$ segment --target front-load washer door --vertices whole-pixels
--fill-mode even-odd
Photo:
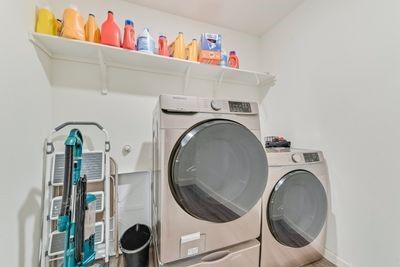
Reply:
[[[169,172],[169,180],[172,193],[179,204],[185,211],[196,218],[211,222],[220,223],[229,222],[239,218],[253,208],[260,199],[265,189],[267,178],[267,160],[263,146],[252,132],[241,124],[227,120],[218,119],[205,121],[196,125],[184,133],[175,146],[170,157]]]
[[[327,213],[327,198],[325,189],[317,177],[308,171],[302,170],[297,170],[287,174],[278,181],[273,190],[270,196],[267,211],[267,217],[270,230],[275,239],[283,245],[295,248],[303,247],[308,245],[318,237],[325,224]]]

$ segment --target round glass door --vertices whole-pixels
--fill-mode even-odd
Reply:
[[[232,221],[242,216],[252,209],[259,200],[264,192],[267,180],[267,161],[265,152],[262,145],[254,134],[241,124],[227,120],[211,120],[199,124],[188,130],[177,143],[171,155],[170,162],[170,186],[175,199],[186,212],[199,219],[217,223],[222,223]]]
[[[303,247],[315,240],[320,233],[325,223],[327,214],[327,197],[323,186],[316,176],[309,172],[304,170],[298,170],[289,173],[282,178],[275,186],[270,197],[267,210],[268,221],[271,232],[277,241],[286,246],[297,248]]]

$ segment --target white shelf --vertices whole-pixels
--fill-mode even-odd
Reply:
[[[31,33],[31,42],[41,49],[52,59],[66,60],[71,61],[96,64],[100,66],[102,74],[102,93],[106,94],[108,90],[107,85],[107,67],[111,67],[135,70],[160,74],[165,74],[184,77],[184,89],[188,87],[189,80],[193,78],[210,80],[215,82],[217,87],[224,83],[233,83],[257,87],[269,87],[273,85],[275,81],[275,77],[268,73],[223,67],[167,57],[134,51],[125,50],[125,49],[87,42],[68,39],[60,37],[35,33]]]

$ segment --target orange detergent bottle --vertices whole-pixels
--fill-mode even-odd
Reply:
[[[186,53],[184,41],[184,37],[182,32],[179,32],[179,33],[176,39],[169,47],[170,55],[175,58],[184,59],[186,59]]]
[[[107,45],[119,47],[121,47],[121,35],[119,26],[115,23],[113,11],[108,11],[108,13],[106,21],[102,24],[101,31],[101,43]]]
[[[164,56],[169,56],[168,46],[167,41],[167,39],[165,35],[160,35],[159,38],[158,45],[159,47],[158,52],[159,50],[159,55]]]
[[[85,40],[89,42],[101,43],[100,42],[100,37],[101,39],[100,30],[96,23],[95,16],[96,15],[90,14],[84,28],[85,30]]]
[[[64,10],[63,19],[63,25],[62,29],[61,36],[67,38],[79,40],[85,40],[84,23],[84,21],[82,17],[78,12],[77,8],[73,6],[70,7]]]
[[[235,51],[230,51],[229,56],[229,57],[228,61],[229,67],[233,68],[237,68],[238,70],[239,66],[239,58],[237,56]]]
[[[37,17],[35,31],[38,33],[53,35],[57,35],[57,25],[56,20],[54,15],[51,11],[49,7],[42,7],[38,9],[37,13]]]
[[[186,52],[187,60],[194,61],[198,62],[198,55],[199,53],[197,40],[195,39],[193,39],[191,43],[186,47]]]
[[[126,49],[132,50],[136,50],[136,45],[134,25],[133,21],[129,20],[125,20],[124,35],[124,37],[122,47]]]

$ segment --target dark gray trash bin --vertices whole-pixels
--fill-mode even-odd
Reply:
[[[121,250],[124,256],[125,267],[148,267],[149,263],[149,250],[151,238],[151,231],[149,227],[145,225],[141,224],[136,224],[125,231],[121,238],[120,243]]]

